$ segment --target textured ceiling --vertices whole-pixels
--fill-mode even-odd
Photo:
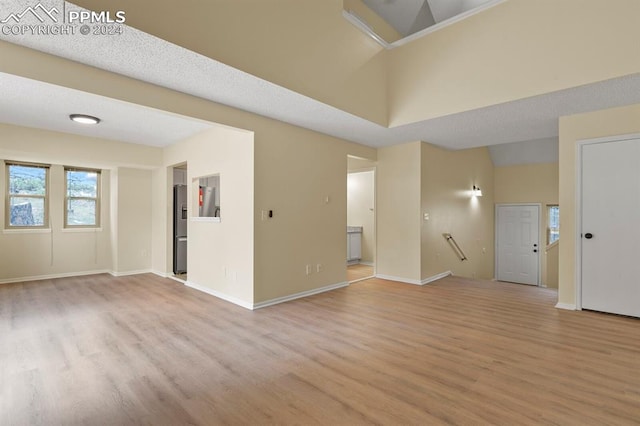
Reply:
[[[525,164],[550,163],[554,163],[559,161],[559,147],[558,138],[550,138],[540,140],[521,142],[503,144],[490,146],[489,149],[493,164],[498,167]]]
[[[91,36],[65,36],[63,44],[58,37],[42,36],[12,36],[0,35],[1,39],[175,90],[348,140],[375,147],[420,140],[452,149],[458,149],[556,137],[558,133],[558,117],[617,106],[640,103],[640,74],[625,77],[439,118],[419,122],[389,129],[218,62],[127,26],[124,35],[117,37]],[[139,129],[140,124],[123,120],[119,131],[142,135],[143,143],[154,144],[161,140],[165,130],[145,123],[145,129]],[[45,127],[52,124],[46,121],[46,111],[42,111],[42,122],[37,124],[38,117],[31,116],[34,127]],[[34,102],[38,102],[39,91],[31,91]],[[119,133],[104,136],[113,139],[119,138]],[[113,104],[113,108],[121,108],[123,103]],[[46,102],[43,94],[41,101]],[[120,117],[128,116],[123,112]]]
[[[4,123],[127,142],[155,146],[166,146],[182,140],[211,127],[210,123],[104,97],[3,73],[0,73],[0,120]],[[103,121],[95,127],[73,123],[68,116],[73,113],[82,113],[98,117]]]

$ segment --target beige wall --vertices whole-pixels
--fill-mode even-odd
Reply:
[[[386,124],[387,119],[385,50],[342,17],[343,0],[300,0],[250,1],[225,0],[197,2],[197,7],[176,7],[175,3],[152,0],[79,0],[74,3],[93,10],[126,10],[128,25],[266,80],[381,124]]]
[[[0,234],[0,249],[4,255],[0,257],[0,282],[32,278],[107,271],[117,273],[145,270],[149,269],[150,242],[149,233],[146,229],[150,212],[150,180],[146,183],[149,171],[117,168],[118,163],[146,168],[159,165],[162,155],[161,149],[4,124],[0,124],[0,158],[13,161],[39,162],[53,165],[50,169],[49,207],[51,232],[47,233],[16,231],[5,231]],[[101,168],[101,227],[97,230],[64,230],[64,166]],[[2,163],[0,190],[3,201],[6,189],[4,163]],[[4,206],[0,214],[0,223],[4,223]],[[119,218],[112,213],[119,210],[123,211]]]
[[[187,163],[188,207],[188,237],[187,260],[188,280],[191,284],[211,290],[231,299],[250,305],[254,302],[254,230],[253,222],[254,162],[253,133],[221,126],[215,127],[165,149],[163,171],[156,171],[153,178],[154,210],[152,217],[155,236],[149,238],[154,241],[154,270],[172,275],[172,165]],[[194,206],[195,201],[193,188],[198,186],[200,177],[220,174],[220,203],[222,215],[220,222],[198,221]]]
[[[269,120],[252,127],[255,131],[255,228],[256,232],[255,301],[261,303],[285,296],[346,283],[346,271],[347,155],[353,155],[375,159],[375,150]],[[273,210],[274,218],[262,221],[260,214],[261,210]],[[312,274],[306,275],[306,265],[311,265]],[[316,271],[319,263],[321,271]]]
[[[152,197],[151,170],[145,170],[125,168],[118,168],[117,172],[113,174],[112,187],[117,186],[116,199],[112,199],[112,217],[117,218],[116,237],[114,243],[113,273],[118,274],[124,274],[142,272],[147,272],[151,270],[151,201]]]
[[[362,241],[361,263],[368,264],[373,264],[375,259],[375,172],[371,170],[362,172],[351,172],[348,174],[347,187],[347,226],[363,226]]]
[[[421,221],[421,280],[451,270],[455,275],[490,279],[494,277],[494,172],[488,149],[482,148],[454,151],[445,150],[423,142],[421,148],[422,169],[421,178],[421,211],[416,212]],[[450,232],[469,260],[461,261],[442,234]],[[473,185],[479,186],[483,193],[482,197],[471,197],[471,190]],[[424,213],[429,214],[429,220],[424,220]]]
[[[389,57],[389,109],[390,125],[394,126],[515,100],[636,73],[640,68],[640,55],[636,55],[640,29],[636,19],[640,14],[640,3],[636,0],[509,0],[499,5],[391,51]]]
[[[495,190],[495,204],[524,203],[537,203],[542,205],[542,209],[540,221],[540,232],[539,239],[541,248],[546,246],[547,215],[547,205],[559,204],[559,163],[542,163],[500,167],[496,167],[494,172]],[[544,254],[541,258],[542,275],[541,280],[544,285],[551,288],[557,288],[558,279],[557,274],[558,255],[559,251],[557,247],[553,249],[545,249]]]
[[[560,241],[558,240],[557,242],[549,246],[545,250],[545,262],[543,265],[543,277],[546,287],[551,288],[557,289],[559,276],[558,272],[559,268],[559,251]]]
[[[530,164],[500,167],[496,167],[494,172],[495,184],[495,203],[527,203],[558,204],[559,167],[559,163],[542,163],[540,164]]]
[[[560,223],[560,228],[562,243],[559,248],[559,303],[569,306],[576,306],[576,272],[575,268],[576,260],[575,242],[578,237],[576,233],[576,177],[577,141],[609,136],[640,133],[640,104],[630,106],[610,109],[560,118],[559,177]]]
[[[410,282],[419,282],[421,277],[420,240],[421,154],[421,142],[414,142],[395,146],[378,149],[377,176],[377,253],[376,274],[381,277],[394,278]]]

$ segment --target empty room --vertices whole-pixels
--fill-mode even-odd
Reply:
[[[638,424],[640,417],[640,293],[640,85],[640,2],[631,0],[194,0],[182,3],[160,0],[0,0],[0,279],[0,425],[421,424]]]

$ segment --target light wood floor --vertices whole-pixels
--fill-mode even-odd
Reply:
[[[374,274],[374,268],[375,267],[361,264],[357,264],[353,265],[349,265],[347,268],[347,276],[348,282],[352,282],[366,278],[372,277]]]
[[[182,286],[178,282],[149,275],[116,278],[100,275],[0,286],[0,425],[98,425],[315,424],[338,425],[373,424],[502,424],[623,425],[640,423],[640,321],[633,319],[589,312],[571,312],[554,309],[555,291],[511,284],[474,281],[450,277],[423,287],[370,279],[350,287],[252,312]]]

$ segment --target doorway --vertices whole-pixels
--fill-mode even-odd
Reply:
[[[530,204],[532,205],[496,205],[496,280],[538,286],[540,273],[540,254],[539,235],[540,205]]]
[[[580,144],[580,153],[581,180],[579,188],[580,197],[578,217],[580,237],[578,241],[579,277],[578,307],[586,309],[631,316],[640,317],[640,286],[638,282],[640,267],[637,256],[640,251],[640,228],[637,221],[640,216],[640,137],[631,139],[598,141]]]
[[[350,283],[366,279],[375,276],[376,240],[375,187],[375,169],[373,162],[361,159],[354,159],[350,156],[349,161],[350,166],[347,176],[347,228],[346,233],[347,255],[347,278]]]
[[[187,264],[188,258],[187,254],[188,240],[188,205],[187,196],[188,192],[187,179],[187,163],[172,167],[172,196],[171,200],[172,210],[171,220],[172,236],[171,240],[172,250],[172,266],[173,278],[183,282],[187,282],[187,275],[188,269]]]

